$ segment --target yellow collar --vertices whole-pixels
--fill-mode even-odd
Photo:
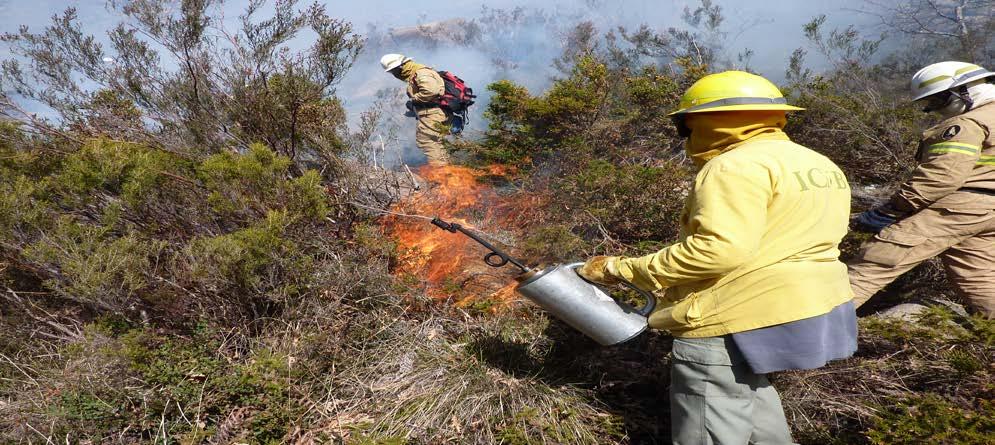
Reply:
[[[413,61],[407,61],[401,68],[401,77],[406,81],[410,81],[414,77],[416,72],[421,69],[427,67],[426,65],[420,64]]]
[[[686,144],[686,150],[696,166],[700,167],[713,158],[750,140],[759,139],[767,139],[790,140],[782,130],[786,123],[785,111],[778,110],[751,110],[749,111],[728,111],[689,113],[686,118],[686,124],[691,130],[691,135]]]

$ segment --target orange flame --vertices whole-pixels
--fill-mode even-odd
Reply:
[[[482,259],[488,250],[463,234],[444,231],[422,219],[392,217],[385,223],[404,250],[397,272],[423,277],[428,294],[438,299],[454,298],[461,305],[470,304],[483,298],[496,302],[509,302],[515,298],[513,277],[520,271],[511,265],[498,269],[486,265]],[[488,176],[502,176],[508,173],[508,168],[500,166],[491,166],[483,170],[451,165],[425,165],[417,173],[430,184],[428,188],[397,204],[394,209],[400,213],[436,216],[448,222],[455,222],[491,241],[487,235],[511,229],[514,210],[511,201],[500,196],[492,185],[485,183]],[[500,246],[505,244],[499,241],[491,243]]]

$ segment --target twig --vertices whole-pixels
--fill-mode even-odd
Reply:
[[[420,190],[420,184],[418,183],[410,169],[406,163],[402,163],[403,168],[404,168],[408,175],[413,185],[414,190]]]
[[[71,341],[79,338],[82,334],[78,327],[74,326],[75,331],[63,324],[56,321],[58,317],[45,310],[45,309],[29,301],[25,301],[16,291],[7,287],[7,292],[3,295],[10,294],[13,298],[8,297],[7,300],[16,303],[29,316],[36,321],[43,323],[67,335],[69,337],[64,337],[51,334],[47,334],[49,337],[66,341]],[[48,318],[44,318],[33,313],[29,307],[43,312]]]
[[[47,443],[55,445],[53,444],[55,443],[51,440],[50,436],[46,436],[36,429],[31,425],[29,423],[25,423],[26,426],[36,433],[42,437],[46,439]]]
[[[26,377],[36,386],[41,386],[38,382],[19,366],[10,358],[4,354],[0,353],[0,356],[12,365]]]
[[[372,146],[371,147],[372,159],[372,163],[373,167],[377,167],[376,154],[376,147]],[[384,145],[382,136],[378,134],[379,135],[377,135],[380,140],[381,144],[382,147]]]
[[[167,401],[161,414],[160,425],[159,429],[162,433],[163,445],[168,445],[168,439],[167,432],[165,426],[165,414],[171,400],[167,400]],[[159,435],[157,431],[154,443],[157,443]]]
[[[412,214],[406,214],[373,207],[357,203],[352,201],[348,201],[347,203],[354,206],[361,208],[379,213],[411,218],[423,219],[424,220],[431,221],[436,218],[434,217],[424,215]]]

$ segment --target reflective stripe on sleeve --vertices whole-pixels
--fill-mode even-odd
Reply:
[[[995,166],[995,156],[983,155],[982,155],[977,162],[978,165],[990,165]]]
[[[933,144],[929,146],[928,151],[930,153],[958,153],[970,155],[974,155],[980,153],[980,146],[955,142],[943,142],[941,143]]]

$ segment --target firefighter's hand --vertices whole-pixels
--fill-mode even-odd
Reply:
[[[416,117],[416,111],[413,102],[409,99],[405,104],[405,106],[407,110],[404,114],[404,116],[409,117]]]
[[[880,208],[876,208],[861,213],[854,218],[851,222],[852,229],[856,231],[877,234],[886,227],[896,222],[896,218],[892,215],[888,214],[886,210]]]
[[[607,285],[613,285],[621,282],[621,278],[617,276],[617,268],[615,264],[619,259],[619,257],[603,256],[597,256],[590,259],[581,267],[577,269],[577,273],[582,277],[587,280],[595,283]]]

